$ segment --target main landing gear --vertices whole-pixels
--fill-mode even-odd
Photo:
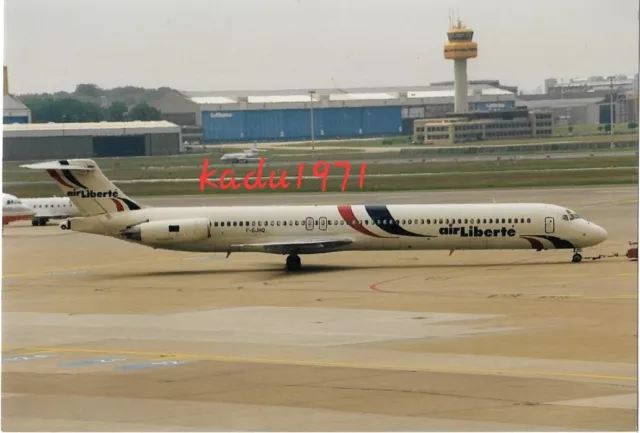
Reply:
[[[297,254],[292,254],[287,257],[286,262],[286,269],[289,271],[297,271],[301,269],[301,260]]]
[[[582,256],[577,248],[574,250],[574,254],[572,258],[572,262],[574,263],[578,263],[582,260]]]
[[[48,223],[48,219],[46,218],[33,218],[32,221],[32,226],[44,226]]]

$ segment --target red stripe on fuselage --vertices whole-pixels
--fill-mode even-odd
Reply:
[[[66,187],[71,189],[75,189],[76,187],[70,185],[61,178],[59,173],[54,170],[47,170],[48,174],[55,180],[59,183]]]
[[[17,221],[31,219],[33,215],[29,214],[25,214],[21,215],[17,215],[7,216],[3,215],[2,222],[3,225],[9,224],[9,223]]]
[[[124,211],[123,204],[116,199],[115,198],[111,198],[111,200],[115,203],[117,211],[117,212],[121,212]]]
[[[359,221],[356,217],[350,205],[339,205],[338,208],[340,215],[345,221],[349,225],[359,232],[366,235],[378,238],[383,238],[383,236],[376,235],[364,227]]]

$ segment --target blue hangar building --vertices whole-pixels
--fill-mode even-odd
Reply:
[[[386,88],[272,91],[252,92],[187,92],[171,93],[151,104],[162,112],[165,120],[181,125],[183,129],[183,139],[188,142],[212,143],[302,141],[311,139],[311,122],[315,140],[332,139],[348,139],[397,136],[413,134],[413,120],[440,116],[453,111],[454,101],[453,83],[442,83],[423,87],[401,88]],[[470,82],[469,89],[469,108],[473,111],[489,111],[513,108],[516,102],[517,88],[502,86],[496,81]]]

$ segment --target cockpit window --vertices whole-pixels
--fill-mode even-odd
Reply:
[[[563,220],[568,221],[569,221],[569,219],[567,215],[563,215],[562,218]]]
[[[569,220],[580,219],[582,218],[579,215],[572,211],[568,209],[567,208],[566,212],[568,215]],[[563,219],[565,219],[565,216],[563,216]]]

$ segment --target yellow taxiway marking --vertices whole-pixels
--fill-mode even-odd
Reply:
[[[411,371],[451,372],[460,373],[490,373],[522,375],[530,375],[568,377],[636,381],[638,377],[632,376],[623,376],[583,373],[553,372],[547,371],[500,369],[489,369],[446,366],[402,365],[377,364],[371,363],[319,361],[312,360],[261,358],[179,353],[109,349],[94,349],[59,347],[4,347],[3,350],[21,350],[40,353],[45,352],[112,354],[142,356],[164,358],[196,359],[223,362],[237,362],[252,363],[298,365],[322,367],[334,367],[364,369]]]

